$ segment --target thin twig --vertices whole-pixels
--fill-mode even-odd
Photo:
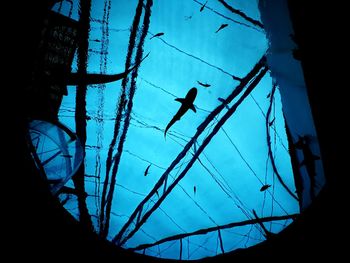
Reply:
[[[271,147],[270,129],[269,120],[271,112],[273,102],[274,98],[274,94],[276,89],[276,85],[273,85],[270,98],[270,103],[266,116],[266,131],[267,137],[268,153],[271,161],[272,167],[276,176],[281,184],[291,196],[295,199],[299,201],[298,197],[292,192],[284,182],[280,174],[279,173],[277,168],[275,162]]]

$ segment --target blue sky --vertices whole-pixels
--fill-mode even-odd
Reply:
[[[139,67],[130,125],[125,142],[117,176],[117,182],[113,197],[112,211],[108,239],[112,239],[120,230],[138,205],[151,190],[166,169],[196,132],[197,128],[212,110],[220,104],[219,97],[226,98],[239,83],[230,76],[244,77],[268,49],[268,43],[264,32],[253,26],[248,27],[232,21],[248,23],[228,10],[216,0],[209,0],[203,12],[199,12],[201,1],[185,0],[154,0],[148,35],[143,48],[144,54],[151,53]],[[272,80],[268,72],[259,84],[224,125],[199,157],[203,164],[197,161],[186,175],[134,236],[124,244],[124,248],[134,248],[142,244],[152,243],[165,237],[245,220],[253,218],[252,210],[256,210],[259,217],[281,216],[300,212],[298,203],[288,194],[275,177],[268,155],[266,140],[265,119],[270,100],[266,98],[272,88]],[[87,175],[100,175],[99,179],[87,176],[85,186],[88,194],[87,203],[97,233],[103,183],[106,175],[106,161],[109,144],[112,140],[116,110],[121,90],[121,81],[101,86],[88,87],[87,102],[88,121],[85,166]],[[131,26],[138,1],[134,0],[111,1],[105,72],[110,74],[124,71]],[[274,98],[271,120],[276,118],[270,129],[276,165],[284,181],[294,193],[295,189],[283,119],[281,100],[278,88]],[[104,1],[92,0],[92,18],[89,47],[88,72],[93,73],[102,73],[100,52],[102,33],[102,24],[96,21],[103,19]],[[261,228],[257,225],[249,225],[220,231],[225,251],[251,246],[264,240]],[[196,259],[221,253],[218,243],[218,231],[192,237],[182,239],[184,259]],[[198,113],[190,111],[170,128],[166,141],[163,134],[165,127],[181,105],[173,99],[185,97],[191,87],[195,87],[199,90],[194,103]],[[74,130],[75,87],[68,87],[68,96],[64,97],[60,113],[60,121]],[[179,259],[180,241],[172,241],[137,252],[154,256]],[[254,19],[260,20],[257,1],[241,1],[230,3]],[[174,180],[192,157],[193,148],[171,173],[168,182]],[[272,232],[278,232],[291,222],[289,219],[264,224]],[[64,206],[78,218],[77,202],[72,198]],[[59,5],[53,8],[68,16],[70,5],[65,1],[60,10]],[[215,124],[215,120],[197,140],[199,146]],[[72,18],[78,19],[77,1],[73,1]],[[266,192],[259,192],[264,183],[272,185]],[[151,35],[164,31],[163,37],[150,39]],[[225,23],[229,26],[215,34],[219,26]],[[156,194],[149,203],[148,210],[157,200]],[[211,84],[208,88],[198,85],[197,81]],[[228,111],[224,109],[216,118],[220,118]],[[144,176],[145,170],[150,163],[149,174]],[[76,71],[76,61],[71,70]]]

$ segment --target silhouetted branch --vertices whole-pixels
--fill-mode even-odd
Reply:
[[[120,80],[126,77],[137,65],[136,65],[131,68],[127,70],[124,72],[116,74],[88,74],[82,75],[78,73],[72,73],[68,74],[66,81],[67,86],[68,85],[84,85],[103,84],[113,82]],[[103,55],[105,54],[100,54]]]
[[[234,75],[217,66],[210,63],[198,57],[180,49],[164,40],[163,38],[157,38],[161,41],[168,46],[174,49],[183,54],[201,62],[208,66],[209,66],[218,70],[227,75],[231,77],[235,80],[239,81],[243,80],[241,78]],[[155,35],[153,33],[149,32],[151,35]]]
[[[120,232],[113,238],[113,242],[117,242],[121,245],[125,243],[140,227],[155,210],[175,186],[184,176],[207,145],[220,128],[235,111],[240,104],[258,83],[267,71],[267,67],[265,66],[266,58],[264,55],[260,60],[241,82],[226,99],[226,100],[210,113],[204,121],[198,126],[196,134],[190,140],[164,173],[151,191],[144,200],[142,200]],[[202,144],[198,149],[196,153],[176,180],[171,184],[163,195],[159,198],[157,202],[143,217],[139,224],[136,224],[135,228],[122,240],[123,235],[145,203],[153,196],[166,180],[170,173],[175,167],[186,155],[201,134],[214,118],[218,114],[224,109],[226,104],[230,103],[233,99],[241,93],[245,87],[254,77],[261,69],[261,71],[258,75],[250,84],[242,96],[238,100],[226,113],[219,121],[214,128],[210,135],[206,137]]]
[[[182,252],[183,248],[182,239],[180,239],[180,247],[179,256],[179,260],[182,260]]]
[[[230,21],[243,26],[256,30],[260,32],[264,32],[262,30],[258,29],[255,27],[245,23],[241,22],[240,22],[229,17],[224,15],[221,13],[215,10],[208,5],[206,5],[205,8],[220,16],[221,17],[222,17]],[[195,0],[193,0],[193,1],[202,6],[204,4],[199,1]]]
[[[80,11],[80,16],[79,20],[80,28],[78,39],[78,52],[77,56],[78,60],[78,69],[77,74],[86,75],[87,71],[87,62],[88,58],[87,54],[88,50],[88,45],[90,20],[91,0],[81,0],[79,5]],[[87,85],[78,85],[76,92],[76,108],[75,115],[76,131],[81,143],[84,150],[84,159],[85,157],[86,131],[86,95]],[[87,228],[93,231],[93,227],[90,215],[89,214],[86,203],[86,196],[84,196],[85,190],[84,180],[85,172],[85,168],[84,164],[82,164],[72,179],[76,190],[82,194],[78,194],[78,202],[80,223]]]
[[[264,234],[263,234],[267,240],[268,239],[271,238],[273,236],[273,232],[272,234],[271,232],[267,230],[262,221],[261,218],[259,218],[255,210],[253,208],[253,211],[252,211],[255,218],[256,218],[257,222],[260,226],[261,228],[264,232]]]
[[[98,90],[98,108],[96,116],[98,120],[96,124],[97,126],[97,143],[95,167],[95,173],[96,177],[95,182],[95,191],[99,196],[97,203],[100,202],[101,196],[101,169],[102,165],[100,153],[103,146],[103,131],[104,123],[103,119],[104,115],[104,100],[105,102],[104,94],[105,84],[100,84]],[[106,74],[107,70],[107,58],[109,43],[109,21],[111,5],[111,0],[104,0],[104,8],[102,21],[101,28],[102,31],[100,55],[100,73]],[[97,209],[96,214],[101,215],[102,208],[96,205]],[[98,225],[101,225],[100,217],[98,215]]]
[[[293,215],[277,216],[265,217],[263,218],[246,220],[244,221],[231,223],[219,226],[202,229],[193,232],[180,234],[168,237],[167,237],[156,242],[151,244],[146,244],[140,245],[135,248],[134,248],[129,249],[135,251],[144,249],[167,242],[185,238],[187,237],[199,235],[204,235],[208,233],[225,229],[228,229],[237,227],[249,225],[253,225],[258,223],[277,221],[283,220],[294,219],[299,215],[297,214],[291,214]]]
[[[109,148],[106,161],[106,175],[103,188],[102,195],[101,203],[100,226],[100,233],[103,237],[106,235],[105,222],[105,210],[107,195],[107,189],[109,185],[109,173],[112,165],[113,153],[119,133],[121,123],[122,115],[125,106],[126,96],[126,88],[128,81],[128,76],[122,80],[122,89],[119,101],[117,107],[116,119],[115,121],[113,137],[111,142]],[[128,48],[125,65],[125,68],[127,69],[131,66],[132,55],[135,45],[137,34],[139,24],[142,12],[142,7],[143,1],[139,1],[136,9],[134,18],[131,29]]]
[[[274,100],[274,94],[276,89],[276,85],[273,85],[272,92],[271,90],[270,102],[268,110],[266,116],[266,128],[267,140],[268,150],[268,154],[270,158],[274,173],[275,173],[277,178],[281,184],[286,190],[294,199],[299,200],[297,196],[292,192],[284,182],[277,169],[274,158],[272,153],[270,135],[270,129],[269,120],[271,112],[273,100]]]
[[[223,242],[221,234],[220,229],[218,229],[218,235],[220,243],[220,248],[223,255],[225,253],[224,250]]]
[[[136,81],[138,74],[138,67],[142,61],[143,51],[143,47],[145,39],[146,38],[150,22],[151,12],[151,8],[153,4],[153,0],[147,0],[142,28],[142,32],[140,38],[137,48],[135,60],[135,64],[138,65],[133,71],[132,74],[131,83],[129,92],[127,108],[126,112],[125,121],[123,129],[118,146],[117,150],[117,154],[115,155],[111,181],[110,192],[108,196],[109,201],[107,204],[106,211],[107,217],[111,209],[114,188],[116,181],[116,177],[118,170],[121,157],[123,150],[123,148],[129,126],[133,104],[133,100],[136,89]],[[106,227],[108,230],[109,224],[109,219],[106,222]]]
[[[289,154],[291,159],[291,163],[293,172],[294,183],[296,188],[296,192],[298,196],[299,200],[299,206],[301,211],[303,207],[303,182],[301,174],[299,168],[299,162],[297,157],[296,150],[291,133],[286,121],[285,122],[286,134],[287,136],[289,148]]]
[[[131,82],[129,93],[125,119],[123,130],[119,141],[116,155],[114,157],[114,164],[111,177],[111,183],[109,192],[107,198],[106,212],[105,233],[108,234],[109,222],[109,218],[113,199],[113,195],[116,182],[116,178],[123,149],[124,144],[129,126],[131,117],[131,113],[133,105],[133,100],[136,89],[136,81],[138,74],[138,67],[142,61],[143,51],[143,47],[145,39],[147,35],[150,22],[151,12],[151,8],[153,4],[153,0],[147,0],[141,34],[136,53],[135,62],[136,68],[134,68],[132,73]]]
[[[233,13],[234,13],[240,16],[247,21],[258,27],[262,29],[264,28],[261,22],[251,18],[248,16],[243,12],[239,10],[234,8],[228,4],[223,0],[217,0],[221,3],[229,10]]]
[[[107,32],[117,32],[115,33],[120,32],[126,32],[131,30],[126,28],[124,29],[112,28],[108,27]],[[91,27],[91,30],[103,30],[103,27]],[[101,42],[102,44],[102,39]]]

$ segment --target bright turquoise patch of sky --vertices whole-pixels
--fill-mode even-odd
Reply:
[[[176,157],[190,138],[194,135],[198,126],[220,102],[219,97],[226,98],[239,83],[230,76],[244,77],[268,49],[267,39],[263,31],[253,26],[249,27],[233,22],[235,20],[250,24],[232,13],[216,0],[209,0],[206,9],[200,12],[200,1],[186,0],[153,0],[149,32],[144,45],[144,54],[151,53],[142,63],[139,69],[130,125],[125,142],[117,176],[117,182],[114,194],[108,239],[112,239],[120,230],[137,206],[151,190],[164,171]],[[142,244],[148,244],[170,236],[254,218],[252,210],[256,211],[259,217],[280,216],[299,212],[298,202],[290,196],[277,180],[269,160],[266,139],[265,118],[270,102],[267,96],[272,88],[272,78],[267,74],[213,139],[200,156],[202,164],[197,161],[186,175],[140,229],[123,247],[134,248]],[[97,233],[99,229],[98,217],[101,210],[101,195],[106,173],[106,163],[108,148],[113,136],[116,111],[121,89],[121,81],[103,86],[88,87],[87,98],[87,115],[92,118],[87,123],[86,174],[100,176],[100,178],[86,177],[85,186],[88,194],[87,205]],[[124,71],[131,26],[138,1],[134,0],[112,1],[109,18],[109,32],[105,72],[110,74]],[[280,95],[276,90],[271,117],[276,119],[271,127],[272,147],[277,168],[287,186],[294,192],[295,188],[284,125]],[[92,17],[89,47],[88,73],[101,73],[101,41],[103,25],[97,21],[104,19],[104,1],[92,0]],[[221,230],[224,252],[251,246],[265,240],[260,225],[256,224]],[[221,254],[217,230],[204,235],[191,236],[182,240],[183,259],[195,259]],[[165,127],[181,105],[173,99],[185,97],[191,87],[197,87],[198,93],[195,103],[198,113],[190,111],[169,130],[166,141],[163,134]],[[137,252],[159,257],[179,259],[180,244],[178,240],[160,244]],[[68,87],[68,95],[63,100],[59,120],[74,130],[75,87]],[[252,0],[248,1],[227,1],[254,19],[259,20],[258,3]],[[292,221],[291,220],[265,223],[266,228],[276,234]],[[178,175],[192,156],[190,152],[171,173],[169,183]],[[73,197],[64,205],[72,214],[78,217],[77,201]],[[73,1],[72,18],[78,19],[78,1]],[[205,131],[198,141],[199,146],[212,129],[214,122]],[[64,2],[60,11],[66,16],[69,12],[70,4]],[[152,33],[164,32],[163,37],[150,40]],[[263,184],[272,185],[266,192],[259,192]],[[219,26],[225,23],[230,25],[216,34]],[[211,84],[208,88],[198,85],[197,81]],[[226,108],[217,116],[218,120],[227,112]],[[145,169],[151,164],[148,175],[144,176]],[[228,20],[212,10],[232,19]],[[72,69],[76,71],[76,61]],[[53,9],[60,9],[58,4]]]

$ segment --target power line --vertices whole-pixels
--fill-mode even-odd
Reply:
[[[154,243],[150,244],[143,244],[136,247],[129,249],[135,251],[144,249],[158,245],[167,242],[181,239],[192,236],[202,235],[220,230],[227,229],[231,229],[237,227],[249,225],[254,225],[260,223],[275,221],[281,220],[292,219],[296,218],[299,214],[293,214],[289,215],[279,216],[268,217],[264,217],[257,219],[243,220],[245,221],[235,222],[223,225],[197,230],[193,232],[179,234],[164,238]]]
[[[201,62],[210,67],[214,68],[227,75],[231,77],[235,80],[238,81],[242,81],[242,78],[236,76],[223,69],[222,68],[212,64],[198,57],[180,49],[164,40],[163,38],[159,37],[158,38],[158,39],[168,46],[183,54]],[[155,35],[151,32],[149,32],[150,34],[154,36]]]
[[[274,172],[275,173],[277,178],[281,184],[285,189],[295,200],[299,201],[299,199],[288,187],[284,182],[282,178],[277,169],[272,152],[271,145],[270,136],[270,132],[269,119],[271,111],[273,100],[274,94],[276,89],[276,85],[273,85],[272,92],[271,90],[270,105],[268,111],[266,115],[266,132],[268,149],[268,153],[270,157],[271,162]]]
[[[262,29],[264,28],[261,22],[252,18],[248,16],[243,12],[239,10],[234,8],[228,4],[223,0],[217,0],[221,3],[229,10],[233,13],[238,15],[240,16],[247,21],[258,27]]]
[[[217,11],[210,7],[210,6],[207,5],[204,7],[217,15],[230,21],[236,23],[234,24],[239,24],[239,25],[247,27],[257,31],[261,33],[264,33],[264,31],[259,28],[257,28],[248,24],[241,22],[240,22],[229,17]],[[193,1],[202,6],[203,6],[204,3],[202,3],[196,0],[193,0]]]

